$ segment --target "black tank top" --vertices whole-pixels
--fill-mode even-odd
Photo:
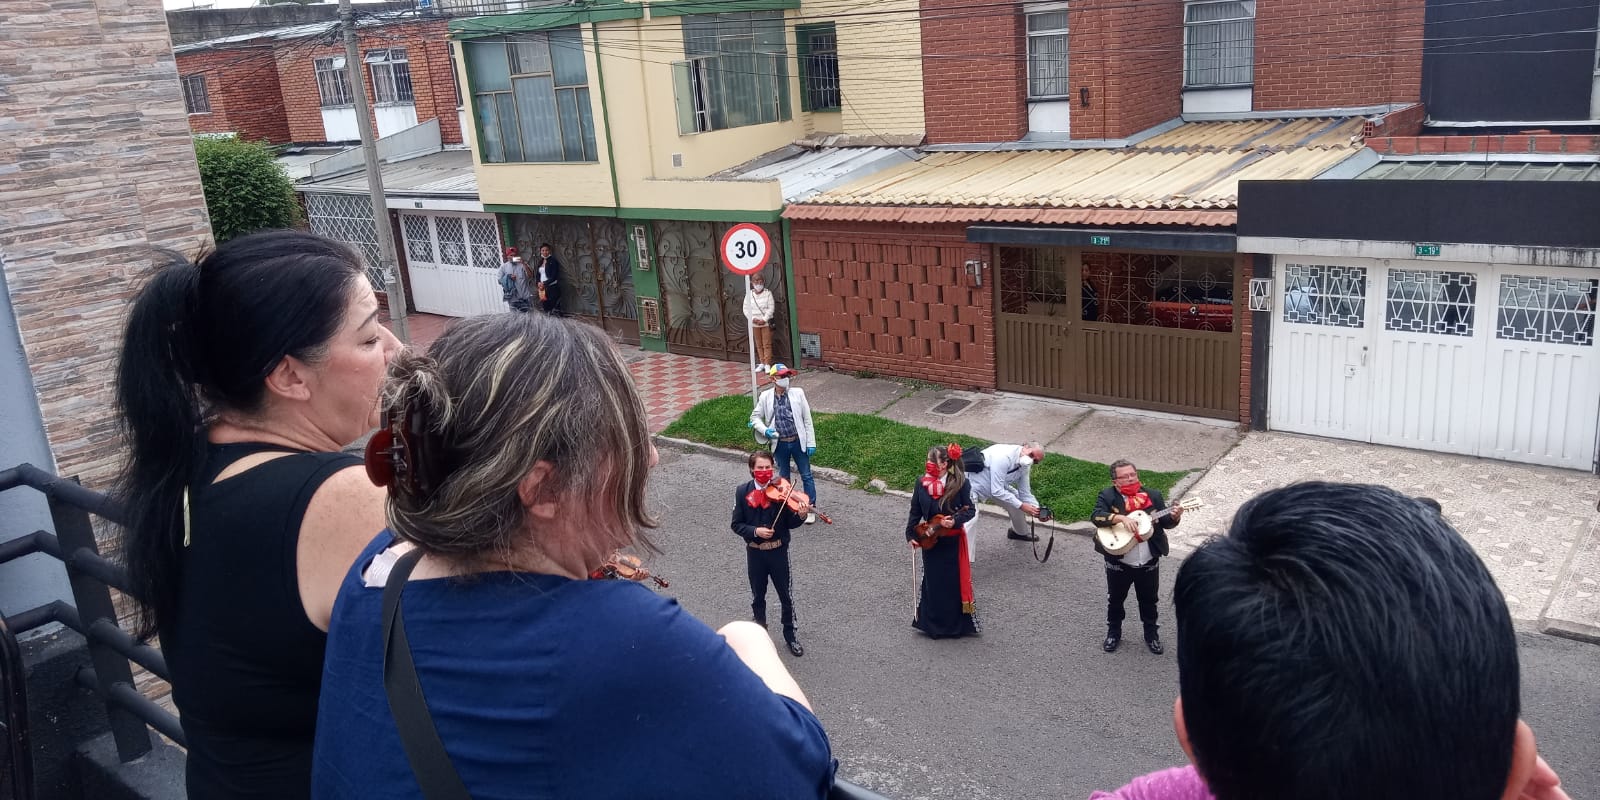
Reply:
[[[312,496],[329,475],[361,462],[357,456],[340,453],[304,453],[266,444],[210,445],[204,467],[190,484],[190,544],[181,550],[180,593],[175,617],[160,628],[161,646],[172,674],[173,694],[188,743],[187,782],[190,800],[253,798],[283,800],[309,797],[312,749],[326,635],[307,618],[298,590],[296,552],[301,523]],[[252,453],[292,452],[213,484],[227,465]]]

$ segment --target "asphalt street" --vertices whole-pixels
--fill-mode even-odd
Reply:
[[[1115,654],[1103,654],[1104,584],[1100,561],[1085,538],[1060,536],[1048,564],[1035,563],[1029,544],[1005,540],[999,518],[984,517],[973,578],[983,636],[934,642],[912,631],[912,558],[902,536],[908,501],[822,483],[818,505],[837,523],[806,526],[796,532],[791,557],[804,658],[782,654],[826,727],[843,776],[898,800],[949,798],[1014,800],[1086,798],[1093,789],[1115,789],[1135,775],[1185,762],[1170,727],[1177,682],[1169,591],[1177,561],[1163,561],[1161,574],[1166,655],[1156,657],[1143,647],[1132,596],[1124,646]],[[667,593],[711,627],[751,616],[742,542],[728,529],[735,487],[749,476],[742,462],[663,449],[651,492],[662,526],[653,537],[664,552],[650,559],[651,568],[671,582]],[[1600,647],[1529,633],[1521,636],[1525,716],[1574,798],[1600,797]],[[775,595],[768,599],[773,635],[778,638],[778,607]],[[1418,743],[1417,757],[1427,757],[1427,743]]]

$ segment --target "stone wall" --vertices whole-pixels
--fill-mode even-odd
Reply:
[[[80,476],[92,488],[106,488],[122,460],[113,403],[114,374],[124,316],[137,282],[157,260],[154,247],[191,253],[210,241],[210,230],[161,0],[6,0],[5,25],[0,27],[0,74],[6,81],[0,100],[0,248],[4,253],[5,279],[58,473]]]

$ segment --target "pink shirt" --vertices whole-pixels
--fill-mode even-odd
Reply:
[[[1129,784],[1111,793],[1097,791],[1090,796],[1089,800],[1215,800],[1193,765],[1171,768],[1135,778]]]

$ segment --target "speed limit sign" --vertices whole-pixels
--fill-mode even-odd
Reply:
[[[760,271],[766,266],[769,260],[772,248],[770,237],[761,227],[752,223],[741,223],[730,228],[722,238],[720,252],[723,263],[731,271],[740,275],[748,276]]]

